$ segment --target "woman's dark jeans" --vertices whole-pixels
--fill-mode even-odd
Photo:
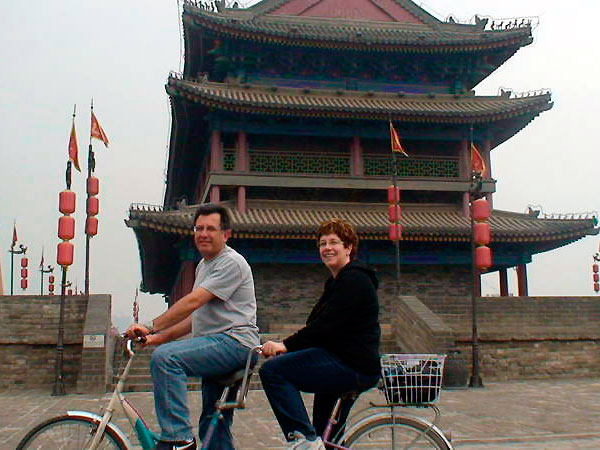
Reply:
[[[368,375],[362,374],[347,366],[334,354],[321,348],[310,348],[284,354],[268,359],[262,366],[259,372],[263,387],[272,408],[287,439],[292,432],[300,432],[310,440],[322,435],[337,399],[344,393],[352,391],[364,391],[376,385],[380,375]],[[314,427],[310,421],[300,392],[314,393],[313,416]],[[339,423],[333,430],[332,437],[343,427],[352,405],[352,400],[343,403]]]

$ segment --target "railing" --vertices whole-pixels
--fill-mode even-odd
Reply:
[[[282,153],[277,151],[255,150],[249,150],[250,172],[259,173],[313,174],[324,175],[351,175],[351,160],[350,155],[346,154],[318,152],[290,152]],[[418,177],[428,177],[459,178],[459,162],[457,157],[403,157],[398,159],[399,176]],[[383,155],[365,154],[363,158],[364,176],[391,176],[393,168],[393,161],[391,155]],[[236,152],[232,149],[224,149],[224,162],[223,166],[225,171],[235,171]]]

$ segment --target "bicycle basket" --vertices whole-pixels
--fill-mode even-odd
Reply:
[[[387,403],[399,403],[416,405],[434,403],[438,398],[441,387],[444,362],[446,355],[426,354],[387,354],[381,356],[382,376]]]

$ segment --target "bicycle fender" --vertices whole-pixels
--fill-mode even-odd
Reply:
[[[98,423],[102,422],[102,417],[94,413],[86,411],[67,411],[67,416],[78,417],[83,417],[88,418]],[[132,448],[132,444],[126,435],[122,432],[120,428],[113,423],[109,422],[106,426],[107,429],[110,429],[122,439],[126,444],[128,448]]]
[[[387,412],[383,412],[379,413],[366,416],[350,426],[345,432],[339,442],[344,442],[344,440],[353,434],[357,429],[365,424],[365,423],[380,419],[386,418],[391,416],[391,413]],[[427,427],[431,427],[431,429],[435,430],[439,435],[443,437],[449,447],[453,448],[451,443],[446,436],[438,427],[434,425],[428,420],[421,417],[410,414],[403,413],[402,416],[407,417],[422,424]]]

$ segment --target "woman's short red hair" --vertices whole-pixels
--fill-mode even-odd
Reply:
[[[336,234],[343,243],[345,248],[348,248],[352,244],[352,249],[349,256],[352,261],[358,250],[358,236],[354,229],[349,223],[337,218],[333,218],[323,222],[319,227],[317,234],[317,245],[318,245],[321,237],[325,235]]]

